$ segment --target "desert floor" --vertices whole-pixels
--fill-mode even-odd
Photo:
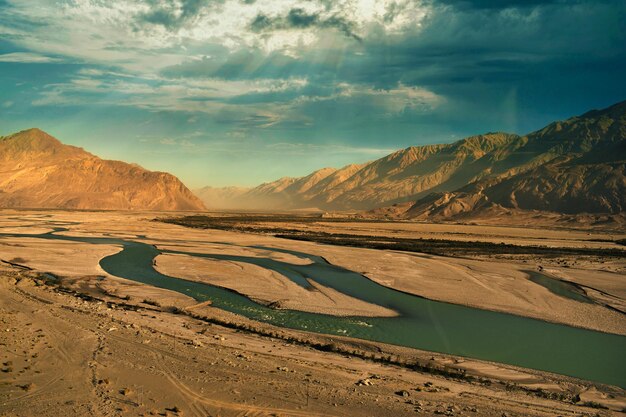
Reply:
[[[355,340],[280,329],[227,313],[180,294],[109,276],[98,264],[99,260],[120,250],[118,246],[0,236],[0,415],[16,416],[73,415],[369,415],[374,416],[421,415],[538,416],[610,415],[626,408],[626,395],[622,389],[519,368]],[[265,234],[193,228],[153,221],[164,213],[6,211],[0,215],[0,233],[46,233],[59,226],[69,230],[57,232],[70,236],[114,236],[156,245],[157,249],[270,258],[294,264],[307,261],[297,256],[267,248],[296,250],[324,257],[328,262],[356,271],[379,283],[428,298],[618,334],[626,335],[626,258],[583,257],[493,256],[487,253],[471,257],[439,256],[408,252],[346,247],[281,239]],[[155,268],[166,274],[233,289],[261,303],[284,308],[341,315],[393,316],[394,312],[319,286],[306,291],[278,273],[244,263],[193,258],[183,255],[165,254],[157,256]],[[315,228],[328,232],[390,236],[444,236],[448,239],[493,240],[525,245],[552,245],[562,247],[624,248],[613,241],[626,237],[613,232],[445,225],[383,224],[374,222],[336,223],[321,222],[301,224],[287,222],[280,227]],[[526,271],[540,268],[545,274],[577,284],[597,304],[585,304],[561,297],[528,280]],[[420,358],[429,366],[418,371],[402,366],[407,358]]]

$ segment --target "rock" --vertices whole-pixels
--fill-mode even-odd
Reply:
[[[409,397],[410,395],[410,393],[408,391],[404,390],[399,390],[401,391],[396,391],[396,395],[398,395],[404,397]]]
[[[167,411],[173,412],[173,413],[177,414],[181,414],[182,412],[180,408],[176,406],[173,407],[164,409]]]
[[[32,383],[26,383],[28,384],[19,385],[19,389],[20,388],[25,391],[30,391],[34,388],[34,384]]]

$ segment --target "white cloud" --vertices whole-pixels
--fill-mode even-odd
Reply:
[[[357,84],[338,83],[334,94],[326,96],[302,96],[296,100],[301,103],[332,100],[367,104],[380,109],[386,116],[392,116],[407,110],[422,112],[427,112],[439,106],[445,102],[444,97],[424,88],[412,86],[407,86],[400,84],[394,88],[388,89],[375,89],[371,87]]]
[[[250,23],[260,14],[275,17],[285,16],[296,7],[324,21],[335,16],[350,22],[358,36],[365,36],[375,26],[375,33],[410,30],[425,18],[429,8],[417,0],[338,0],[331,2],[303,0],[259,0],[247,6],[239,0],[224,0],[198,10],[196,14],[174,27],[140,20],[142,16],[167,3],[172,9],[166,11],[176,18],[182,17],[182,3],[178,0],[167,1],[139,0],[131,2],[118,0],[9,0],[9,4],[0,13],[0,34],[11,32],[13,41],[32,51],[0,55],[0,62],[57,62],[61,57],[90,66],[76,71],[71,80],[45,86],[32,101],[34,106],[95,104],[99,105],[132,106],[153,111],[180,111],[209,114],[217,120],[235,123],[245,128],[269,128],[285,121],[302,126],[312,126],[313,118],[300,110],[303,103],[328,100],[344,100],[347,105],[369,102],[377,115],[394,115],[406,110],[419,111],[435,108],[443,98],[423,88],[402,86],[387,90],[375,90],[366,85],[340,85],[335,93],[319,92],[313,87],[307,89],[309,81],[303,77],[294,77],[226,80],[218,78],[204,79],[169,78],[162,75],[163,69],[188,61],[192,57],[206,57],[208,45],[215,45],[217,55],[230,53],[224,47],[236,49],[259,48],[268,52],[280,49],[285,56],[297,57],[307,52],[316,57],[315,47],[319,49],[320,62],[350,50],[349,43],[356,41],[337,30],[314,27],[284,28],[275,32],[259,33],[250,30]],[[285,92],[278,101],[261,103],[235,99],[240,97]],[[255,55],[251,68],[259,70],[264,57]],[[12,26],[10,21],[23,22]]]
[[[230,104],[228,100],[242,95],[258,93],[277,92],[300,88],[306,84],[305,80],[298,79],[288,80],[243,80],[229,81],[217,79],[211,80],[155,80],[119,78],[110,79],[105,76],[101,79],[83,76],[64,83],[49,84],[31,104],[35,106],[46,106],[51,105],[62,106],[83,105],[87,103],[109,106],[130,106],[155,111],[180,111],[192,113],[201,113],[211,116],[214,120],[239,124],[246,128],[268,128],[284,120],[288,113],[285,103],[274,103]]]
[[[307,85],[307,80],[302,78],[278,79],[233,80],[213,79],[177,79],[130,77],[110,77],[110,73],[96,70],[81,70],[76,77],[67,82],[47,85],[40,98],[33,101],[33,105],[66,104],[79,104],[85,100],[93,101],[93,97],[87,97],[88,93],[99,95],[98,103],[112,105],[127,105],[166,110],[201,111],[211,112],[228,107],[227,100],[236,97],[251,94],[273,93],[299,90]],[[125,100],[120,100],[121,95]]]
[[[182,3],[178,0],[170,2],[111,0],[66,0],[59,2],[51,0],[10,0],[0,16],[0,34],[9,34],[16,43],[39,53],[65,56],[93,63],[119,66],[137,72],[153,71],[182,62],[188,57],[188,46],[200,43],[214,43],[233,49],[258,46],[268,51],[283,49],[288,54],[296,55],[302,48],[314,45],[323,31],[318,28],[303,28],[259,34],[249,30],[250,23],[260,14],[271,16],[283,16],[296,8],[328,18],[338,16],[352,21],[358,34],[363,36],[371,25],[393,32],[419,25],[428,13],[429,7],[415,0],[338,0],[331,3],[328,10],[323,3],[306,0],[259,0],[246,6],[239,0],[226,0],[217,6],[204,6],[186,21],[175,27],[142,21],[143,16],[160,8],[176,17],[182,14]],[[35,53],[21,56],[34,62],[52,62],[50,58]],[[335,33],[335,43],[339,46],[344,40],[341,33]],[[13,21],[23,23],[12,26]]]
[[[61,62],[61,59],[55,58],[40,54],[36,53],[26,52],[12,52],[14,53],[0,54],[0,62],[15,63],[54,63]]]
[[[168,146],[178,146],[186,148],[192,148],[196,146],[195,144],[186,139],[185,139],[164,138],[159,141],[160,144]]]

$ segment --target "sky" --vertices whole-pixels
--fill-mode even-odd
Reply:
[[[336,167],[373,160],[400,148],[436,143],[449,143],[474,134],[497,131],[523,134],[594,108],[602,108],[626,99],[626,7],[622,0],[229,0],[0,0],[0,136],[32,127],[43,129],[63,142],[82,147],[100,157],[134,162],[152,170],[168,171],[180,177],[189,187],[238,185],[251,186],[286,176],[301,176],[326,166]]]

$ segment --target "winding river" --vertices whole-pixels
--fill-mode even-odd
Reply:
[[[71,241],[89,244],[105,244],[121,246],[122,251],[101,260],[99,265],[109,274],[150,285],[183,293],[199,301],[211,300],[213,306],[256,320],[283,327],[333,335],[340,335],[509,364],[557,373],[618,386],[626,389],[626,337],[550,323],[538,320],[425,299],[382,286],[355,272],[330,264],[320,257],[300,252],[264,247],[253,248],[288,253],[310,260],[311,264],[297,265],[268,258],[158,250],[154,246],[137,241],[108,237],[79,237],[56,234],[67,229],[57,226],[53,232],[41,234],[0,234],[0,237],[23,237]],[[388,318],[341,317],[290,310],[276,310],[256,303],[244,296],[223,288],[164,275],[154,269],[153,260],[161,253],[183,254],[190,256],[250,263],[279,272],[300,286],[309,287],[307,278],[359,299],[395,310],[400,316]]]

